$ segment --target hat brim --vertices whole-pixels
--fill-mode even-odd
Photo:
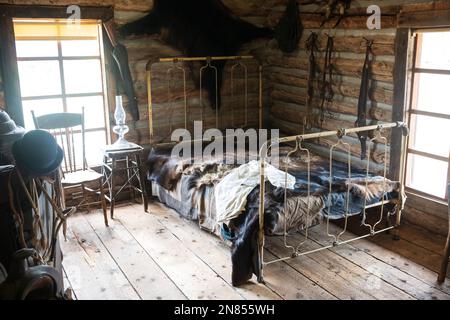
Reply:
[[[55,158],[51,165],[45,168],[36,168],[31,165],[25,160],[27,155],[25,154],[26,150],[23,149],[21,144],[22,140],[18,140],[13,144],[12,151],[17,164],[21,167],[27,170],[29,174],[36,177],[40,176],[44,176],[49,174],[55,171],[60,165],[63,159],[64,155],[63,151],[60,146],[57,146],[57,153]]]

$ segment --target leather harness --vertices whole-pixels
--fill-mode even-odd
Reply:
[[[367,44],[365,60],[362,72],[360,91],[359,95],[358,104],[358,112],[357,119],[355,123],[355,127],[362,127],[367,125],[367,107],[369,84],[371,72],[371,61],[370,57],[372,50],[373,41],[367,39]],[[368,137],[368,132],[364,131],[357,134],[361,144],[361,159],[364,160],[366,156],[367,148],[366,142]]]
[[[321,129],[324,120],[325,112],[325,103],[329,104],[333,101],[334,93],[332,85],[333,83],[333,66],[331,60],[332,55],[334,47],[334,40],[332,36],[328,36],[325,54],[325,60],[323,70],[321,86],[321,99],[320,112],[320,127]]]
[[[306,42],[306,47],[309,52],[309,68],[307,89],[306,114],[304,118],[304,129],[310,129],[313,125],[313,104],[312,104],[314,96],[314,83],[316,71],[316,60],[315,53],[318,49],[317,41],[318,37],[317,33],[312,32],[308,38]]]

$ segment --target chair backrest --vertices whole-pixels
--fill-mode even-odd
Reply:
[[[31,112],[36,129],[42,129],[47,130],[54,136],[64,153],[63,172],[74,172],[81,169],[86,171],[87,167],[85,152],[85,135],[84,112],[84,106],[82,109],[82,113],[56,113],[44,115],[36,117],[33,110]],[[82,153],[81,158],[77,157],[75,143],[75,135],[81,135],[81,139]]]

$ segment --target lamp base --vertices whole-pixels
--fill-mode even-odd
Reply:
[[[142,149],[142,147],[134,143],[130,142],[123,138],[119,138],[118,140],[111,145],[106,146],[105,151],[114,151],[125,150]]]

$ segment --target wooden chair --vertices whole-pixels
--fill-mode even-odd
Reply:
[[[448,266],[450,254],[450,183],[448,186],[448,190],[447,194],[449,195],[448,206],[449,204],[448,210],[449,228],[447,240],[441,264],[441,266],[438,278],[438,282],[443,283],[445,280]]]
[[[94,205],[101,204],[103,212],[105,225],[108,226],[106,201],[103,188],[103,175],[89,168],[86,161],[85,150],[84,108],[82,108],[82,113],[55,113],[36,117],[33,111],[31,111],[34,123],[36,128],[48,130],[55,138],[63,150],[64,154],[64,159],[61,165],[62,179],[61,178],[62,190],[77,187],[81,187],[81,192],[74,193],[74,199],[82,198],[76,206],[77,208],[85,207],[89,212],[89,206]],[[81,158],[76,154],[75,139],[75,134],[81,134],[81,140],[82,154]],[[88,194],[100,195],[99,201],[89,203],[86,199]],[[87,186],[88,182],[90,184],[98,183],[98,191]],[[64,191],[63,193],[64,205],[65,206]]]

